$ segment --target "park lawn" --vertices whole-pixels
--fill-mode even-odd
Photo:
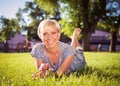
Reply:
[[[65,75],[61,77],[50,76],[44,79],[37,78],[36,80],[33,80],[31,76],[35,71],[36,70],[35,68],[34,61],[30,54],[31,53],[0,53],[0,86],[120,86],[120,52],[115,53],[103,52],[84,52],[84,53],[87,63],[88,66],[82,71],[76,74],[77,73],[72,74],[69,76],[65,76]]]

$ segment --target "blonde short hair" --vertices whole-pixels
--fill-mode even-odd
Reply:
[[[43,20],[42,23],[41,21],[38,27],[37,34],[40,35],[40,34],[41,29],[45,29],[43,28],[48,27],[52,25],[55,25],[57,30],[60,32],[61,30],[59,23],[55,20],[45,19],[47,20]]]

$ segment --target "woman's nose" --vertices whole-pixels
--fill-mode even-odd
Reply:
[[[51,39],[52,38],[52,34],[48,34],[47,37],[47,39]]]

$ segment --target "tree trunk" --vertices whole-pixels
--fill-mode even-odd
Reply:
[[[113,34],[112,35],[110,41],[110,46],[109,51],[112,52],[116,52],[116,48],[117,38],[116,33],[118,32],[115,31],[111,33]]]
[[[82,46],[84,51],[91,51],[90,48],[90,37],[91,35],[92,34],[89,33],[85,34],[82,38]]]

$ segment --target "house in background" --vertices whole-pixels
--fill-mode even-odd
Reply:
[[[17,35],[9,40],[7,42],[9,46],[9,52],[13,52],[18,51],[16,52],[20,51],[23,51],[24,50],[25,40],[26,42],[26,37],[24,35],[20,34]]]
[[[17,35],[11,39],[7,41],[9,47],[7,48],[9,48],[9,52],[30,52],[34,44],[35,44],[41,41],[39,40],[33,40],[29,41],[24,35],[20,34]]]
[[[91,45],[91,50],[94,51],[109,51],[110,41],[110,39],[111,33],[105,32],[106,31],[95,30],[94,34],[93,32],[90,39]],[[117,36],[117,40],[116,51],[120,51],[120,43],[119,45],[120,41],[119,38],[120,40],[120,36]]]

